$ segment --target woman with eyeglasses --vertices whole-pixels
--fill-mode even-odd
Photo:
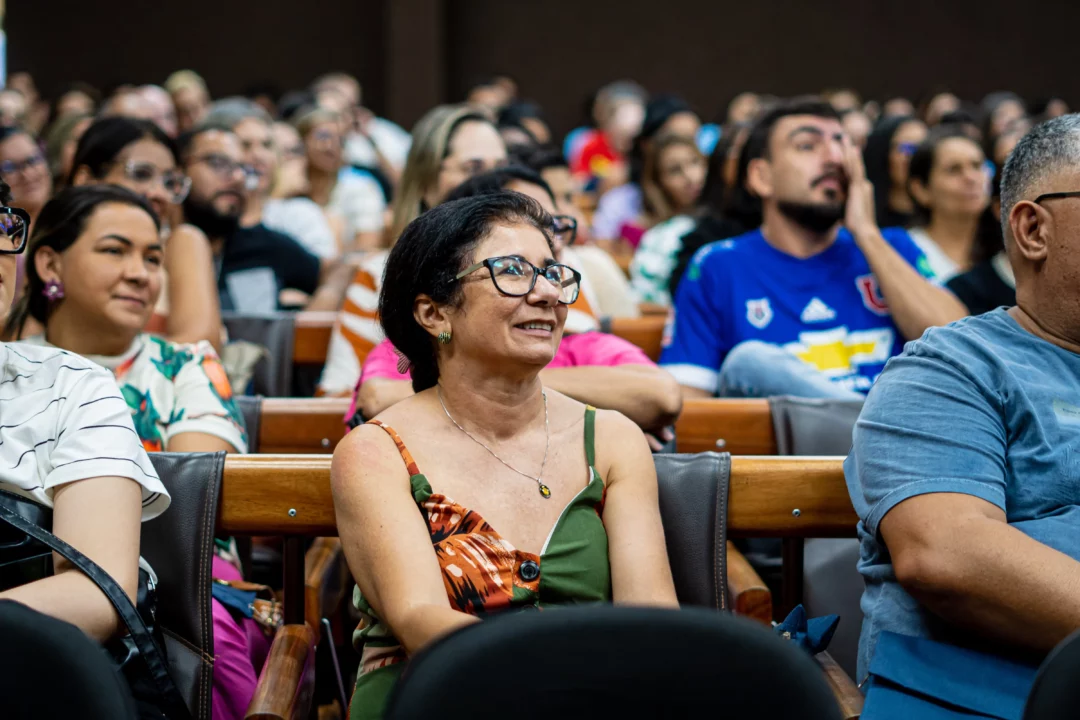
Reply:
[[[52,194],[52,183],[46,159],[41,149],[32,136],[17,127],[0,127],[0,177],[10,185],[13,202],[26,211],[29,215],[32,223]]]
[[[403,229],[421,213],[439,204],[451,191],[468,178],[505,164],[507,160],[506,148],[492,121],[471,107],[446,105],[434,108],[419,121],[413,130],[411,148],[393,203],[393,219],[388,237],[391,248]],[[333,332],[319,388],[320,394],[342,396],[351,394],[359,378],[363,359],[383,338],[376,319],[376,303],[388,251],[368,253],[353,278]]]
[[[620,411],[645,431],[651,447],[657,451],[674,437],[667,428],[675,419],[681,408],[681,393],[673,377],[658,367],[636,346],[613,335],[593,330],[577,331],[570,329],[575,315],[590,319],[578,306],[584,302],[591,285],[578,270],[580,259],[572,246],[575,229],[572,217],[556,215],[555,194],[539,174],[528,168],[512,165],[468,179],[450,195],[447,201],[517,192],[530,198],[552,217],[551,237],[554,261],[574,268],[576,283],[580,291],[574,303],[568,306],[563,336],[553,361],[540,374],[545,385],[593,407]],[[360,382],[354,395],[354,415],[358,410],[361,417],[373,417],[392,405],[413,394],[411,378],[397,363],[398,353],[388,339],[384,340],[364,360]]]
[[[389,256],[379,308],[381,325],[412,371],[413,395],[350,433],[334,452],[331,481],[344,552],[358,587],[354,604],[364,618],[357,639],[364,649],[349,716],[354,720],[382,717],[387,696],[409,657],[450,632],[499,613],[590,603],[612,603],[677,607],[658,506],[654,466],[641,431],[621,413],[595,409],[546,386],[540,372],[555,358],[568,308],[579,292],[577,272],[554,261],[550,218],[535,201],[515,192],[450,201],[420,216],[406,228]]]
[[[146,451],[195,452],[247,452],[247,437],[223,367],[211,345],[204,341],[192,344],[174,343],[143,333],[161,291],[165,251],[160,224],[149,200],[117,185],[101,184],[66,188],[44,208],[27,247],[27,289],[8,317],[7,332],[21,333],[28,317],[44,328],[43,333],[26,338],[24,344],[66,350],[110,371],[128,408],[137,435]],[[247,628],[215,600],[212,609],[216,660],[214,670],[214,706],[216,718],[241,718],[254,692],[256,674]],[[212,572],[214,577],[234,582],[242,579],[231,551],[222,548],[213,560]]]
[[[918,119],[910,116],[886,117],[876,125],[868,137],[863,153],[867,177],[873,183],[875,198],[875,210],[879,227],[906,227],[912,222],[915,208],[907,187],[910,157],[927,135],[926,125]]]
[[[122,117],[108,117],[94,122],[83,135],[76,149],[69,185],[115,184],[126,188],[145,198],[161,221],[161,233],[166,249],[163,268],[166,288],[147,329],[175,342],[197,342],[206,340],[216,347],[221,343],[222,331],[211,249],[206,235],[193,225],[181,223],[181,205],[190,190],[190,181],[178,167],[178,156],[174,142],[152,122]]]
[[[338,114],[322,109],[313,109],[299,116],[294,124],[304,143],[308,164],[308,196],[320,207],[343,216],[345,227],[342,248],[345,252],[377,249],[383,246],[384,215],[386,208],[386,199],[377,181],[369,175],[345,166],[343,125]]]

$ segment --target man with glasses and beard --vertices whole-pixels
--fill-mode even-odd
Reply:
[[[889,358],[901,352],[905,341],[918,338],[928,327],[943,325],[967,315],[955,296],[927,280],[931,273],[920,251],[903,230],[881,230],[876,226],[872,185],[866,180],[861,155],[844,132],[837,111],[819,99],[795,99],[764,114],[752,128],[741,157],[743,185],[761,204],[762,227],[739,237],[706,245],[697,253],[678,291],[660,363],[682,384],[684,397],[766,397],[780,395],[827,398],[862,398]]]
[[[269,229],[260,223],[247,227],[239,226],[245,207],[245,196],[249,174],[238,137],[230,131],[210,125],[180,136],[178,143],[185,172],[191,179],[191,188],[183,207],[186,221],[200,228],[211,241],[217,268],[221,310],[248,313],[264,313],[282,309],[336,310],[354,269],[342,262],[322,262],[291,237]]]

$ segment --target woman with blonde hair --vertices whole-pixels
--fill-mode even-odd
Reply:
[[[393,219],[388,238],[391,248],[405,227],[425,211],[440,204],[447,195],[465,180],[506,163],[507,155],[504,143],[494,125],[486,116],[466,105],[443,105],[430,110],[413,128],[411,147],[393,205]],[[322,395],[350,396],[359,378],[363,358],[384,338],[377,321],[377,301],[388,251],[369,254],[361,264],[347,292],[345,301],[334,328],[319,389]]]

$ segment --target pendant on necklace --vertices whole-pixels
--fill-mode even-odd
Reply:
[[[546,484],[540,483],[539,486],[539,491],[542,497],[546,499],[550,499],[551,495],[551,490]]]

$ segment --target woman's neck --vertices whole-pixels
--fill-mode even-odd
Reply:
[[[245,210],[240,219],[240,225],[243,227],[252,227],[261,222],[265,204],[265,197],[261,194],[256,192],[246,194],[246,199]]]
[[[899,214],[910,215],[914,212],[914,204],[910,196],[904,187],[900,186],[895,186],[890,189],[888,197],[888,208],[893,211]]]
[[[979,216],[952,216],[936,213],[925,228],[927,234],[949,258],[962,268],[967,268],[971,266],[972,253],[978,229]]]
[[[487,372],[473,364],[472,369],[447,367],[440,368],[439,390],[446,408],[455,421],[479,437],[492,440],[502,440],[516,435],[537,421],[543,414],[544,399],[541,393],[542,385],[536,371],[517,378]]]
[[[332,193],[337,181],[337,174],[325,173],[314,168],[309,168],[309,195],[312,200],[321,207],[328,204]]]
[[[99,326],[82,318],[69,317],[62,306],[54,311],[47,321],[45,332],[45,340],[55,346],[83,356],[94,355],[109,357],[121,355],[129,349],[140,333],[124,329],[119,329],[112,325]]]

